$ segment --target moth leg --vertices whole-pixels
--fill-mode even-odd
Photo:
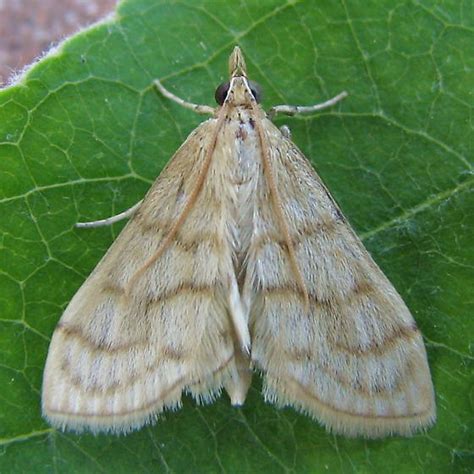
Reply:
[[[215,110],[214,108],[206,105],[201,105],[188,102],[180,98],[169,91],[164,87],[158,79],[154,81],[156,87],[162,95],[171,100],[186,108],[190,109],[200,114],[214,114]]]
[[[277,113],[282,113],[288,115],[302,114],[306,113],[310,113],[330,107],[334,105],[349,95],[345,90],[336,96],[322,103],[309,106],[278,105],[271,108],[268,113],[269,118],[273,118]]]
[[[284,125],[279,128],[281,129],[279,129],[283,136],[288,139],[291,139],[291,131],[287,125]]]
[[[140,206],[144,200],[141,200],[133,206],[127,210],[114,216],[105,219],[89,222],[79,222],[75,224],[75,227],[80,228],[93,228],[111,225],[112,224],[124,219],[132,216],[137,210]]]

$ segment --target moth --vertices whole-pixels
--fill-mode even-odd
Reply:
[[[53,334],[46,363],[42,391],[42,412],[55,428],[124,433],[154,421],[163,410],[179,408],[183,391],[201,403],[211,402],[225,389],[233,405],[243,405],[254,370],[262,374],[264,399],[280,407],[291,406],[321,422],[331,432],[349,436],[378,437],[395,434],[410,435],[435,423],[434,392],[422,337],[406,305],[363,246],[318,175],[294,143],[287,128],[279,129],[269,119],[276,113],[305,113],[331,106],[347,95],[343,93],[324,103],[310,107],[276,106],[268,114],[261,108],[259,86],[248,79],[242,51],[236,46],[229,59],[230,80],[216,88],[217,108],[184,102],[155,81],[158,90],[166,97],[198,112],[213,115],[189,135],[140,203],[118,216],[82,226],[86,227],[109,224],[123,217],[132,218],[68,305]]]

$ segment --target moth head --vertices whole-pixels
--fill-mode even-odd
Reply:
[[[223,105],[226,100],[234,103],[234,105],[243,105],[248,102],[253,98],[257,103],[260,103],[261,97],[261,89],[259,85],[253,81],[248,80],[246,65],[241,49],[237,45],[229,57],[229,68],[230,80],[219,85],[215,93],[215,100],[219,105]]]

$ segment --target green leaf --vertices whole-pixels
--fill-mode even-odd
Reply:
[[[5,473],[43,473],[240,472],[468,473],[473,469],[473,366],[474,206],[472,92],[474,84],[474,15],[470,2],[428,1],[315,2],[310,0],[256,2],[128,0],[121,3],[115,17],[73,37],[34,66],[16,84],[0,92],[0,388],[0,472]],[[185,396],[183,410],[164,414],[157,424],[124,437],[64,434],[49,428],[40,415],[40,385],[50,335],[67,303],[112,242],[122,225],[91,230],[73,229],[77,221],[104,218],[126,209],[139,200],[184,138],[203,119],[156,94],[151,84],[156,77],[182,98],[212,105],[215,87],[227,76],[227,57],[236,43],[244,49],[250,74],[265,89],[265,107],[280,103],[313,104],[347,89],[350,95],[340,106],[311,116],[276,120],[291,127],[294,140],[311,159],[372,254],[406,300],[424,334],[437,395],[438,421],[434,428],[410,439],[396,438],[373,441],[329,435],[318,423],[289,409],[279,410],[263,402],[257,376],[245,407],[235,410],[224,395],[215,404],[199,408]]]

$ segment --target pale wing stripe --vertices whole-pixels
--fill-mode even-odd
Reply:
[[[407,419],[415,417],[422,417],[430,414],[431,410],[431,407],[427,407],[426,409],[418,411],[414,411],[404,414],[395,415],[381,414],[375,414],[367,412],[363,413],[345,410],[321,399],[317,397],[315,393],[311,391],[297,380],[289,376],[285,379],[291,384],[297,385],[299,390],[300,390],[307,396],[315,400],[319,404],[332,411],[356,418],[361,418],[378,419],[382,418],[388,420],[392,420]]]
[[[64,411],[53,408],[49,408],[48,411],[53,414],[61,414],[66,416],[73,415],[79,417],[95,418],[106,417],[104,416],[117,417],[124,416],[132,414],[137,415],[141,412],[147,412],[157,405],[160,405],[160,401],[166,400],[168,396],[183,385],[190,386],[199,382],[199,379],[186,381],[186,377],[182,377],[155,398],[149,401],[144,405],[142,405],[138,408],[134,408],[130,410],[116,411],[108,413],[99,413],[82,411],[74,412]],[[234,359],[234,354],[233,354],[217,368],[208,375],[215,376],[224,371]]]

